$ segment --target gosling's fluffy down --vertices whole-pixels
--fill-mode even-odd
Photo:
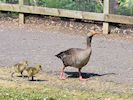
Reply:
[[[23,61],[25,62],[15,64],[14,66],[13,64],[13,70],[14,70],[11,75],[12,78],[15,73],[20,73],[23,78],[23,71],[27,68],[28,64],[28,61]]]
[[[34,79],[34,75],[38,74],[42,69],[42,66],[41,65],[37,65],[34,67],[27,67],[26,69],[28,76],[29,79],[31,76],[33,81]]]

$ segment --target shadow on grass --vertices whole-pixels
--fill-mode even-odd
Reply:
[[[21,76],[23,75],[19,75],[16,77],[22,77],[27,78],[28,76],[27,75]]]
[[[103,74],[91,73],[87,73],[83,72],[82,75],[83,78],[88,78],[95,77],[99,77],[107,75],[117,75],[114,73],[107,73]],[[79,73],[77,72],[69,72],[65,71],[65,72],[68,76],[70,78],[78,78],[79,77]]]
[[[27,81],[32,81],[41,82],[48,81],[48,80],[36,79],[32,79],[34,80],[30,79]],[[28,79],[28,76],[24,75],[23,77],[20,75],[16,77],[26,78]]]
[[[47,81],[49,80],[38,79],[30,80],[32,79],[28,80],[28,81],[35,82],[42,82]]]

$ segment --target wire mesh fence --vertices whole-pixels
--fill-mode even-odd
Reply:
[[[72,10],[83,11],[92,12],[103,13],[103,4],[104,6],[103,1],[105,0],[27,0],[26,5],[35,6],[45,7],[54,8],[67,9]],[[133,0],[115,0],[114,3],[113,8],[111,9],[115,9],[115,12],[113,14],[123,15],[132,16],[133,16]],[[18,1],[20,0],[0,0],[0,2],[5,3],[18,4]]]
[[[25,5],[36,6],[47,7],[51,8],[55,8],[66,9],[73,10],[84,11],[95,12],[102,13],[103,11],[103,5],[100,5],[102,4],[97,1],[99,0],[28,0],[28,4]],[[0,0],[0,2],[5,3],[18,4],[18,1],[20,0]]]
[[[131,16],[133,16],[133,0],[119,0],[118,5],[118,9],[117,14]]]
[[[18,1],[20,0],[0,0],[0,3],[9,3],[14,4],[18,4]]]

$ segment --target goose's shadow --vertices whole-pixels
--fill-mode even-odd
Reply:
[[[40,82],[49,81],[47,80],[43,80],[39,79],[35,79],[33,80],[29,80],[27,81],[36,82]]]
[[[103,74],[91,73],[87,73],[83,72],[82,75],[83,78],[88,78],[95,77],[99,77],[107,75],[117,75],[114,73],[107,73]],[[78,78],[79,77],[79,73],[77,72],[69,72],[65,71],[65,72],[68,76],[70,78]]]

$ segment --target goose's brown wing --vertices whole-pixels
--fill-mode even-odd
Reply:
[[[62,60],[64,65],[67,66],[74,66],[75,64],[75,60],[77,59],[75,59],[77,52],[82,51],[82,49],[78,48],[73,48],[69,49],[65,51],[58,53],[60,54],[55,55]]]
[[[69,49],[65,51],[63,51],[56,55],[55,56],[61,59],[65,58],[66,56],[70,56],[68,57],[75,55],[77,52],[83,50],[79,48],[72,48],[70,49]]]

